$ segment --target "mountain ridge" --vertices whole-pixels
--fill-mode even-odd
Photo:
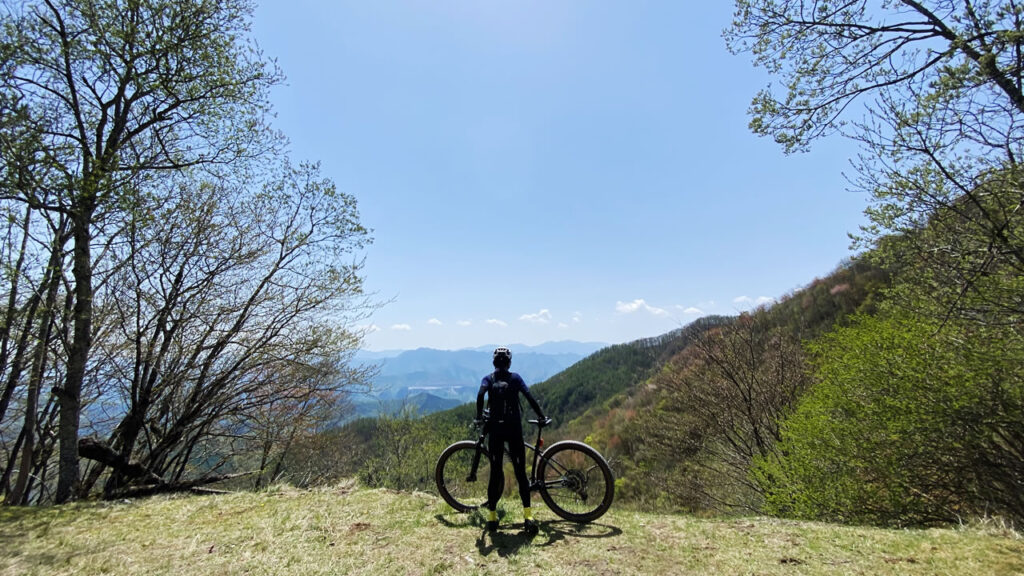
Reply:
[[[375,366],[376,372],[372,379],[370,391],[353,401],[355,411],[347,418],[371,416],[411,409],[422,415],[448,409],[475,399],[481,378],[491,370],[493,346],[487,345],[457,350],[443,350],[424,347],[410,350],[383,352],[362,352],[356,355],[356,362]],[[530,385],[544,381],[608,345],[602,343],[565,340],[548,342],[536,346],[510,345],[513,354],[513,368]]]
[[[499,346],[504,346],[509,348],[514,354],[528,352],[544,354],[580,354],[586,356],[612,344],[594,341],[555,340],[535,345],[528,345],[520,343],[508,344],[488,344],[452,349],[436,348],[427,346],[405,349],[371,350],[360,349],[355,356],[355,361],[360,362],[383,360],[396,357],[405,353],[426,350],[440,352],[463,352],[468,351],[489,353]]]

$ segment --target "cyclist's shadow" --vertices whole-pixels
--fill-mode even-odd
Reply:
[[[615,526],[591,522],[583,524],[562,520],[554,520],[538,523],[539,533],[532,538],[532,545],[541,547],[549,546],[563,540],[575,538],[592,539],[616,537],[622,535],[622,530]]]
[[[476,514],[469,523],[482,531],[476,542],[480,555],[486,557],[493,553],[501,557],[506,557],[514,554],[527,545],[542,547],[549,546],[570,538],[609,538],[621,535],[622,530],[614,526],[596,523],[580,524],[563,520],[538,521],[538,534],[530,535],[523,531],[522,524],[507,524],[497,531],[492,532],[485,530],[483,518]],[[457,526],[438,514],[438,521],[451,527]]]
[[[484,529],[480,534],[476,541],[477,547],[481,556],[486,557],[493,553],[504,558],[515,554],[523,547],[530,543],[536,537],[521,531],[500,531],[490,532]]]

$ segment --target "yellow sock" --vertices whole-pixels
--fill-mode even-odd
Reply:
[[[498,515],[496,510],[490,510],[489,512],[488,521],[493,522],[499,521],[498,520]]]
[[[524,510],[524,518],[527,520],[532,520],[533,518],[532,512],[532,508],[530,507],[525,507]]]

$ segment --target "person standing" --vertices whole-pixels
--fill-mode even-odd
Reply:
[[[504,486],[503,456],[506,446],[514,471],[524,511],[524,530],[530,534],[536,534],[539,529],[532,516],[529,482],[526,473],[526,459],[521,418],[520,395],[525,397],[540,421],[544,424],[550,423],[520,375],[511,371],[511,351],[505,347],[498,347],[493,354],[493,366],[496,370],[482,379],[477,398],[476,419],[478,423],[483,423],[489,436],[490,471],[487,506],[488,513],[487,528],[490,532],[498,529],[498,520],[496,508]],[[487,419],[483,422],[483,411],[485,395],[488,408]]]

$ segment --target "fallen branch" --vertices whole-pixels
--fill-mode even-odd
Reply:
[[[221,491],[203,487],[207,485],[256,473],[255,471],[227,474],[213,474],[184,482],[168,483],[162,477],[140,464],[131,462],[102,441],[87,437],[79,440],[79,456],[90,459],[110,467],[130,482],[137,480],[143,482],[139,485],[120,488],[104,495],[104,499],[110,499],[147,496],[164,493],[173,493],[191,491],[201,491],[207,493],[220,493]]]
[[[78,444],[79,456],[96,461],[113,469],[129,481],[139,479],[144,480],[150,484],[160,485],[165,483],[161,477],[141,464],[131,462],[126,458],[114,450],[107,444],[94,438],[86,437],[79,440]]]
[[[235,478],[247,476],[256,473],[256,471],[248,471],[239,473],[211,475],[188,481],[171,484],[164,483],[127,487],[117,491],[109,498],[128,498],[149,496],[159,494],[184,492],[189,491],[201,491],[209,493],[224,492],[202,487],[207,485]]]

